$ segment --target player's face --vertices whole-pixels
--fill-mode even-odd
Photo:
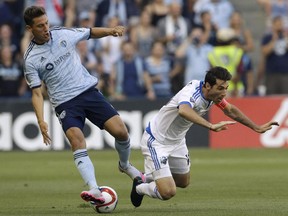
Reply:
[[[49,41],[50,39],[49,26],[48,19],[47,15],[42,15],[42,16],[34,18],[33,20],[34,22],[32,26],[27,26],[28,30],[33,34],[35,42],[39,44],[42,44]]]
[[[223,81],[223,80],[216,79],[216,84],[211,87],[210,85],[210,88],[208,92],[208,99],[212,100],[214,103],[218,103],[222,101],[222,99],[226,96],[228,87],[229,85],[227,81]]]

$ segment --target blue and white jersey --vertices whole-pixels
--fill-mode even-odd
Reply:
[[[167,104],[162,107],[154,118],[150,122],[150,131],[155,138],[161,143],[167,145],[175,145],[180,144],[183,139],[185,139],[186,134],[189,129],[193,124],[192,122],[185,119],[179,115],[178,110],[179,105],[183,104],[187,104],[193,108],[195,112],[202,116],[206,114],[214,102],[208,101],[203,97],[202,91],[203,81],[196,80],[192,80],[173,97]]]
[[[27,83],[31,89],[33,88],[41,86],[41,81],[43,81],[47,87],[49,98],[53,106],[55,107],[75,97],[91,87],[96,85],[98,83],[98,79],[90,74],[82,64],[79,56],[76,50],[76,44],[81,40],[88,40],[90,36],[90,29],[86,28],[71,28],[71,29],[59,27],[50,28],[50,39],[47,43],[40,45],[37,44],[32,40],[24,55],[24,72]]]

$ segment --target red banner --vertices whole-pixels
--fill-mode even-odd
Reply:
[[[237,122],[235,125],[231,125],[227,131],[215,132],[210,131],[210,147],[215,148],[240,148],[267,147],[271,148],[284,147],[288,147],[288,97],[252,97],[250,98],[233,98],[227,99],[228,102],[236,106],[246,115],[257,124],[261,125],[271,120],[279,122],[280,126],[272,129],[263,134],[259,134]],[[210,117],[209,115],[210,122],[215,123],[225,120],[232,120],[224,114],[217,106],[213,106],[210,112]]]

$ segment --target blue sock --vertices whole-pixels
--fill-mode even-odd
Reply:
[[[129,164],[130,150],[130,137],[127,141],[123,141],[115,140],[115,147],[117,151],[119,156],[120,166],[124,169],[126,169],[127,168]]]

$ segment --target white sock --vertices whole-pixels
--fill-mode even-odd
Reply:
[[[74,152],[73,151],[74,160],[75,164],[83,179],[86,185],[87,184],[89,187],[89,189],[95,188],[99,188],[98,187],[95,176],[94,166],[89,157],[86,149],[79,149]]]
[[[149,183],[153,181],[154,181],[153,177],[151,173],[150,174],[146,174],[145,172],[144,176],[145,174],[145,183]]]
[[[137,186],[136,188],[136,192],[143,195],[147,195],[153,198],[157,198],[163,200],[163,199],[158,191],[155,181],[153,181],[149,183],[143,183]]]
[[[119,156],[120,164],[123,169],[127,169],[129,164],[130,150],[130,140],[129,137],[127,141],[123,141],[115,140],[115,148],[117,151]]]

